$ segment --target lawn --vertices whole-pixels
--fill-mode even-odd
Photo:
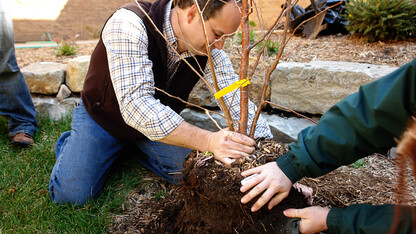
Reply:
[[[147,171],[137,163],[118,162],[121,166],[111,172],[103,193],[99,199],[89,202],[86,206],[57,205],[51,201],[48,190],[49,179],[55,160],[54,145],[61,133],[70,129],[71,118],[67,117],[57,122],[44,118],[39,118],[39,130],[34,138],[35,144],[31,147],[22,149],[12,145],[7,135],[8,120],[0,116],[0,233],[100,233],[107,232],[113,216],[121,213],[121,205],[125,199],[128,192],[141,186],[141,177]]]

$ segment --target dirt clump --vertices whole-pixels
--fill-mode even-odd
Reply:
[[[242,177],[240,173],[244,170],[272,161],[287,152],[288,148],[287,144],[280,144],[271,140],[263,140],[257,142],[257,148],[254,154],[230,168],[226,168],[223,164],[215,160],[212,155],[195,151],[190,154],[184,164],[183,181],[174,196],[167,198],[167,202],[157,209],[162,211],[157,219],[150,223],[143,232],[148,233],[252,233],[264,233],[268,232],[279,233],[286,233],[285,227],[289,221],[282,213],[285,208],[300,208],[308,206],[305,196],[293,188],[288,198],[269,211],[266,207],[254,213],[249,210],[257,199],[247,205],[239,202],[243,195],[240,191]]]

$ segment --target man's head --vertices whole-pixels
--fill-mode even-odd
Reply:
[[[240,5],[233,0],[224,1],[220,0],[197,0],[200,8],[203,12],[203,17],[205,22],[206,34],[210,49],[222,49],[225,39],[235,33],[239,26],[241,17],[239,6]],[[207,51],[206,50],[204,34],[197,6],[194,4],[194,0],[175,0],[175,6],[173,10],[171,21],[174,29],[175,35],[177,36],[179,44],[178,48],[180,52],[188,50],[195,54],[206,55]]]

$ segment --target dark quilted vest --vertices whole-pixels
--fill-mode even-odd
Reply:
[[[89,68],[81,95],[85,108],[92,118],[102,127],[113,136],[120,140],[136,140],[145,139],[145,136],[135,129],[127,125],[124,121],[122,117],[111,80],[108,65],[106,50],[101,38],[92,54]],[[149,40],[148,53],[149,58],[153,63],[152,69],[154,74],[155,86],[174,96],[187,100],[192,89],[200,78],[182,61],[177,70],[173,78],[168,82],[167,62],[167,43],[154,28],[149,19],[144,15],[135,2],[124,5],[123,7],[136,13],[143,21],[146,27]],[[140,2],[141,6],[145,10],[161,32],[163,32],[163,28],[165,9],[166,4],[169,0],[159,0],[152,4],[148,2]],[[177,114],[185,108],[185,104],[175,98],[171,98],[157,90],[154,97],[160,100],[162,104],[170,106]],[[204,69],[208,58],[204,56],[196,56],[197,59],[203,70]],[[200,71],[196,61],[191,57],[186,60],[198,71]]]

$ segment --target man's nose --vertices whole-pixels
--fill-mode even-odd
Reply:
[[[213,43],[214,47],[217,49],[221,50],[223,48],[224,44],[224,40],[217,40],[217,41]]]

